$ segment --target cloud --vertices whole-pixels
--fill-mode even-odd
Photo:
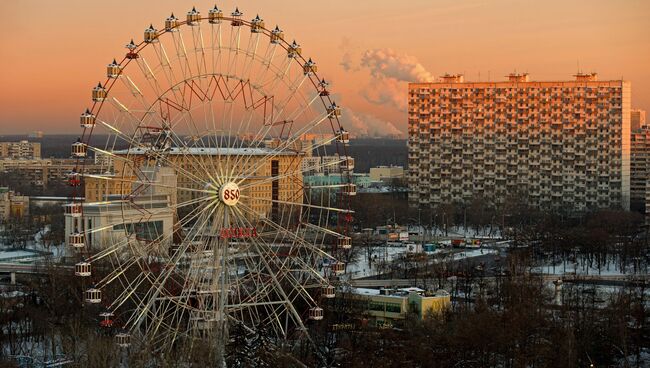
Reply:
[[[341,42],[339,48],[343,53],[340,63],[339,63],[346,72],[354,71],[358,71],[360,68],[356,60],[357,58],[355,54],[358,52],[358,47],[354,47],[348,37],[344,37]]]
[[[368,68],[372,76],[378,78],[388,78],[408,82],[430,82],[434,81],[434,77],[415,57],[404,54],[399,54],[393,50],[388,48],[374,49],[365,51],[361,58],[361,67]]]
[[[351,108],[346,108],[343,115],[342,122],[344,127],[347,126],[350,131],[360,136],[379,137],[396,136],[403,137],[404,133],[395,127],[392,123],[378,118],[373,115],[355,112]]]
[[[404,112],[407,110],[407,83],[393,79],[383,77],[379,77],[371,80],[360,92],[361,96],[367,101],[373,104],[392,107]]]

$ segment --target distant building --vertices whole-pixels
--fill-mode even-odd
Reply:
[[[7,174],[9,173],[19,175],[21,179],[25,181],[25,184],[43,188],[47,187],[53,184],[64,184],[70,172],[76,169],[79,170],[79,166],[83,166],[85,173],[96,174],[102,172],[105,168],[100,165],[96,165],[91,162],[76,161],[78,159],[26,159],[20,160],[3,158],[5,159],[0,159],[0,172]]]
[[[404,170],[402,166],[379,166],[370,168],[370,179],[375,182],[382,181],[388,181],[394,179],[402,179],[404,176]]]
[[[41,159],[41,143],[35,142],[30,142],[26,140],[15,142],[0,142],[0,159],[8,158],[11,159]]]
[[[646,126],[646,111],[638,109],[633,109],[635,110],[631,110],[631,115],[630,119],[631,123],[631,127],[632,131],[635,131],[641,128],[647,127]]]
[[[576,211],[616,207],[628,209],[630,204],[630,83],[621,80],[598,81],[596,74],[577,74],[574,81],[531,82],[527,74],[511,74],[505,82],[464,82],[462,76],[445,75],[439,83],[409,83],[409,201],[412,206],[436,206],[443,203],[466,202],[478,196],[500,203],[508,196],[522,196],[532,205],[542,208]]]
[[[419,319],[423,319],[428,314],[441,314],[443,311],[451,306],[451,298],[449,293],[444,290],[439,290],[433,293],[429,293],[422,289],[412,287],[392,290],[390,289],[379,289],[351,288],[349,293],[337,294],[337,298],[351,298],[355,306],[351,309],[357,311],[363,315],[369,317],[370,323],[376,326],[391,326],[400,325],[407,317],[410,312],[416,315]]]
[[[301,170],[304,175],[310,175],[325,174],[323,175],[340,174],[342,171],[341,167],[342,165],[343,157],[336,154],[337,155],[319,156],[313,156],[304,158],[301,164]]]
[[[348,176],[345,174],[331,174],[327,175],[321,174],[303,176],[303,181],[306,188],[313,186],[325,186],[340,185],[348,183]],[[365,188],[369,187],[373,184],[368,174],[360,173],[352,173],[349,177],[349,183],[355,184],[359,188]]]
[[[11,218],[22,218],[29,215],[29,197],[18,194],[6,187],[0,187],[0,221],[5,221]]]
[[[633,131],[631,137],[631,164],[630,187],[630,193],[631,209],[650,211],[650,206],[646,206],[646,198],[650,197],[650,188],[649,184],[650,178],[650,129],[644,127]]]
[[[28,138],[43,138],[44,134],[43,131],[33,131],[28,134]]]

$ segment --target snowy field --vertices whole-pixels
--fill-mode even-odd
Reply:
[[[620,263],[609,260],[599,268],[596,264],[587,262],[579,257],[576,263],[568,261],[554,263],[550,262],[545,263],[540,266],[532,268],[531,272],[552,275],[572,274],[579,275],[592,275],[615,276],[632,275],[640,273],[646,274],[648,270],[644,268],[639,268],[635,269],[633,265],[628,265],[622,270]]]
[[[361,278],[377,275],[380,271],[376,268],[380,261],[386,260],[390,262],[396,259],[402,254],[406,254],[406,247],[374,247],[372,254],[378,257],[372,261],[372,267],[370,267],[366,254],[362,251],[360,259],[356,262],[347,265],[346,274],[350,279]],[[439,254],[448,254],[447,261],[455,261],[493,254],[497,254],[498,250],[486,249],[482,248],[462,251],[458,252],[451,249],[446,249],[442,248],[432,252],[424,252],[428,255]]]

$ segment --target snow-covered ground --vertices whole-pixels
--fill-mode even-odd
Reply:
[[[547,262],[539,266],[532,269],[532,272],[553,275],[561,275],[566,273],[580,275],[597,275],[612,276],[631,275],[635,274],[635,270],[632,265],[628,265],[625,269],[620,269],[620,262],[609,261],[607,262],[599,268],[593,263],[585,262],[578,258],[578,262],[576,263],[568,261],[560,262],[554,264],[551,262]],[[636,273],[646,273],[647,270],[637,268]]]
[[[49,231],[49,225],[46,225],[45,228],[40,230],[34,234],[34,240],[28,240],[24,250],[13,250],[11,244],[0,244],[0,262],[11,262],[25,260],[35,257],[42,257],[46,256],[43,252],[49,253],[48,256],[55,260],[57,260],[65,256],[65,247],[63,244],[56,246],[45,246],[42,244],[42,240],[45,233]],[[13,260],[14,256],[20,259],[18,260]]]
[[[346,269],[348,277],[352,279],[378,275],[379,271],[377,267],[379,263],[385,260],[389,262],[395,260],[402,254],[406,253],[406,247],[374,247],[373,254],[372,268],[370,266],[365,252],[362,251],[360,259],[356,262],[347,265]],[[440,248],[432,252],[426,252],[427,255],[440,254],[449,254],[448,261],[455,261],[477,257],[492,254],[497,254],[498,250],[480,248],[458,252],[451,249]]]

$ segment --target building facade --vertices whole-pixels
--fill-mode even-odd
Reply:
[[[228,171],[234,165],[239,165],[247,177],[240,185],[242,192],[240,202],[261,217],[269,217],[274,214],[278,214],[282,207],[281,203],[303,203],[303,178],[301,169],[303,152],[289,150],[277,153],[271,148],[263,148],[191,148],[181,151],[177,148],[173,148],[166,154],[170,167],[180,167],[182,171],[177,172],[178,187],[176,199],[181,204],[197,198],[211,178],[188,177],[185,173],[203,172],[205,168],[212,169],[216,172],[220,170]],[[117,156],[128,156],[129,160],[114,160],[114,180],[109,180],[105,183],[96,183],[104,179],[86,179],[88,189],[85,194],[90,198],[99,199],[98,195],[107,193],[118,194],[120,190],[125,194],[132,189],[128,185],[120,184],[143,180],[137,178],[136,170],[124,168],[124,162],[139,161],[137,157],[145,155],[144,149],[137,148],[130,151],[114,151]],[[268,179],[272,177],[277,177],[276,181]],[[99,194],[91,194],[94,190]]]
[[[41,143],[23,140],[16,142],[0,142],[0,158],[19,159],[41,159]]]
[[[646,204],[646,198],[650,198],[650,190],[649,186],[650,174],[650,129],[644,127],[633,131],[631,137],[631,165],[630,188],[630,196],[631,208],[635,210],[644,210],[646,211],[650,209]]]
[[[370,179],[376,182],[383,181],[387,181],[395,179],[402,179],[404,176],[404,171],[402,166],[380,166],[376,167],[371,167],[369,171]]]
[[[85,245],[103,248],[124,239],[125,234],[132,235],[137,239],[148,240],[156,240],[163,239],[166,245],[171,244],[174,221],[176,197],[177,177],[173,169],[166,167],[153,167],[141,171],[139,180],[145,182],[144,178],[155,185],[144,186],[131,182],[121,181],[101,180],[97,178],[87,178],[85,192],[86,198],[82,206],[83,216],[76,216],[70,211],[65,211],[65,228],[66,234],[85,233]],[[121,183],[118,193],[110,193],[110,184],[116,182]],[[125,198],[125,194],[138,193],[132,198]],[[71,241],[66,237],[66,245]]]
[[[0,221],[6,221],[12,218],[22,218],[29,215],[29,205],[30,201],[28,196],[21,195],[6,187],[0,187]]]
[[[451,306],[451,297],[447,291],[441,290],[430,292],[414,287],[398,289],[383,289],[351,288],[348,293],[337,293],[339,301],[346,300],[346,304],[353,304],[352,308],[342,308],[338,312],[356,313],[368,319],[372,325],[389,327],[401,325],[411,312],[421,320],[430,314],[434,315],[442,313]]]
[[[597,208],[630,208],[630,83],[623,81],[598,81],[596,74],[579,74],[571,81],[530,82],[527,74],[511,74],[505,82],[464,82],[461,75],[446,76],[438,83],[409,83],[409,201],[412,206],[435,206],[445,203],[466,203],[477,196],[498,204],[513,195],[526,199],[531,205],[546,208],[580,211]]]
[[[638,109],[633,109],[635,110],[631,110],[631,127],[632,131],[635,131],[641,128],[647,127],[646,126],[646,111]]]
[[[65,185],[67,179],[70,172],[74,170],[78,170],[82,165],[85,173],[92,174],[98,174],[106,168],[88,161],[86,162],[75,159],[0,159],[0,172],[19,175],[25,183],[34,186],[44,188],[54,184],[60,184]]]

